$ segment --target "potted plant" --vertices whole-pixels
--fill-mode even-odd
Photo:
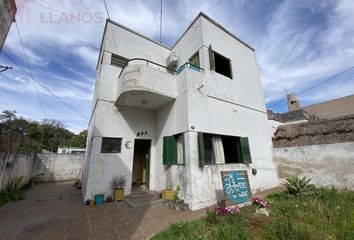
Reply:
[[[108,194],[106,198],[106,202],[113,202],[113,198],[112,194]]]
[[[117,174],[119,175],[114,175],[110,183],[111,188],[114,192],[114,195],[115,201],[122,201],[124,198],[124,189],[126,182],[126,176],[123,174]]]

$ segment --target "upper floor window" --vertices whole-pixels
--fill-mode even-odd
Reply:
[[[232,79],[232,73],[231,60],[212,50],[211,44],[209,47],[209,54],[210,66],[211,70],[215,71],[216,72]]]
[[[112,54],[111,59],[111,65],[123,68],[124,67],[126,63],[129,59],[126,58],[115,54]]]
[[[200,64],[199,51],[198,51],[189,59],[189,63],[195,66],[200,68]]]

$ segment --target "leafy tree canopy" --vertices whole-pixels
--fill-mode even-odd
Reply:
[[[45,119],[41,122],[35,121],[29,121],[22,117],[18,117],[16,111],[5,110],[0,115],[0,151],[12,151],[39,152],[45,149],[52,152],[56,152],[59,146],[86,148],[87,130],[85,130],[76,135],[67,129],[64,123],[54,119]]]

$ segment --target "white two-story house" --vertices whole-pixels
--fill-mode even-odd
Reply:
[[[272,143],[256,58],[255,50],[216,22],[201,12],[190,25],[173,47],[167,47],[120,24],[107,19],[97,67],[97,74],[83,175],[83,193],[85,199],[91,199],[96,194],[110,192],[109,183],[115,174],[123,173],[127,176],[126,194],[130,193],[133,186],[145,185],[147,189],[159,191],[180,186],[180,195],[190,206],[192,210],[212,205],[223,198],[222,184],[220,171],[237,170],[246,170],[252,192],[276,186],[278,182],[277,172],[272,160]]]

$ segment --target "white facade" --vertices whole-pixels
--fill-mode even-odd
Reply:
[[[62,147],[64,148],[58,147],[57,153],[64,154],[72,154],[81,153],[85,153],[85,148],[68,147]]]
[[[126,194],[130,194],[133,178],[133,162],[136,139],[147,139],[152,141],[149,150],[148,173],[144,173],[147,178],[149,189],[157,191],[169,188],[181,187],[180,197],[187,202],[192,210],[198,209],[214,204],[223,197],[220,171],[229,170],[247,170],[252,192],[276,186],[278,182],[277,173],[272,158],[271,132],[268,121],[255,54],[255,51],[201,12],[172,49],[168,48],[114,22],[107,21],[97,68],[97,75],[92,112],[90,123],[83,177],[83,191],[85,199],[92,198],[95,194],[110,192],[109,183],[115,174],[124,171],[127,175]],[[233,163],[229,164],[207,164],[200,168],[199,164],[198,141],[198,132],[220,135],[248,137],[252,160],[250,164]],[[184,165],[163,166],[163,137],[184,134]],[[212,50],[229,59],[232,67],[232,79],[210,69],[209,48],[211,44]],[[198,51],[201,70],[187,67],[177,74],[164,69],[166,62],[172,51],[178,58],[180,66],[187,62]],[[121,151],[117,153],[102,153],[102,138],[121,138]],[[124,68],[111,65],[112,53],[128,59],[141,58],[151,61],[132,61]],[[256,176],[251,173],[252,167],[258,170]]]

